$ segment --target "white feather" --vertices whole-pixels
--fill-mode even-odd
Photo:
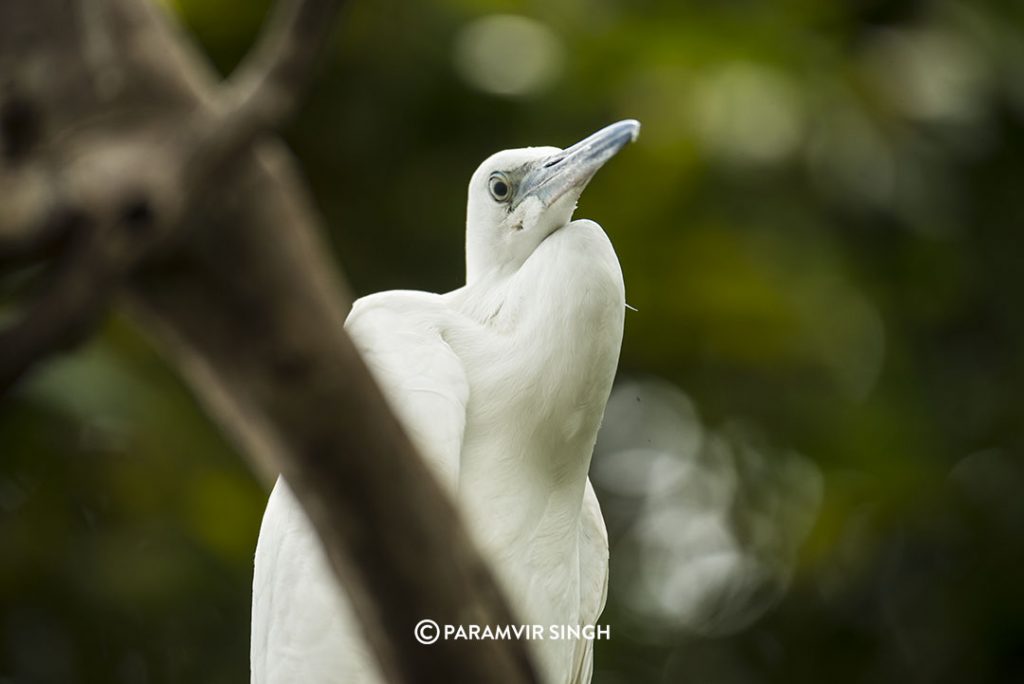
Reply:
[[[486,192],[487,175],[496,168],[520,168],[547,158],[553,148],[534,148],[496,154],[479,169],[470,185],[467,245],[471,276],[466,286],[444,295],[400,290],[372,295],[357,301],[345,325],[388,400],[433,471],[459,504],[463,517],[523,625],[595,625],[605,604],[608,576],[608,539],[598,502],[587,476],[591,455],[618,361],[625,304],[621,270],[608,238],[595,222],[569,221],[579,191],[542,211],[534,200],[518,213],[495,211]],[[284,481],[279,480],[269,500],[257,548],[254,582],[251,665],[254,684],[315,683],[374,683],[382,680],[342,591],[338,588],[310,524]],[[528,642],[544,683],[569,684],[590,682],[593,645],[586,641],[544,639]]]

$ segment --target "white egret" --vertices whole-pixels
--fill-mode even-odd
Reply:
[[[607,127],[567,149],[543,147],[502,151],[488,158],[473,174],[469,186],[466,239],[466,285],[445,295],[405,290],[379,293],[357,300],[345,325],[413,441],[455,500],[521,623],[544,626],[597,624],[607,592],[608,540],[600,508],[586,473],[619,358],[625,307],[622,274],[610,240],[594,221],[572,219],[578,198],[595,172],[638,133],[640,124],[629,119]],[[251,654],[253,683],[381,682],[380,675],[309,523],[284,481],[279,479],[268,502],[255,557]],[[592,642],[544,639],[528,641],[544,683],[589,683],[592,669]]]

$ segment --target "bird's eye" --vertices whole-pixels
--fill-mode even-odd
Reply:
[[[497,174],[492,176],[489,181],[489,190],[492,196],[496,201],[501,202],[508,200],[511,194],[511,185],[503,175]]]

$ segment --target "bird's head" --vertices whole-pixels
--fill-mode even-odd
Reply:
[[[535,147],[498,152],[483,162],[470,179],[468,199],[466,246],[467,284],[487,275],[515,272],[546,237],[570,221],[578,199],[586,185],[600,167],[626,144],[636,138],[640,125],[636,120],[624,120],[606,127],[569,148]]]

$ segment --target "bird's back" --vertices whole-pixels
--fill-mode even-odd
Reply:
[[[455,497],[521,623],[583,625],[596,623],[604,606],[607,584],[608,545],[604,522],[585,471],[616,365],[622,327],[622,276],[606,236],[595,223],[577,221],[548,240],[536,257],[551,260],[554,271],[539,261],[527,265],[517,282],[521,302],[488,319],[492,324],[507,319],[508,326],[496,328],[476,319],[460,306],[464,293],[384,292],[356,302],[346,326],[388,400],[432,470]],[[337,587],[310,524],[283,482],[279,482],[266,512],[257,552],[253,612],[253,682],[273,684],[280,682],[376,682],[378,675],[344,595]],[[590,681],[592,643],[582,640],[575,642],[538,641],[529,643],[546,683],[581,684]],[[548,320],[537,318],[533,290],[545,298],[559,296]],[[526,372],[527,364],[546,358],[547,373]]]

